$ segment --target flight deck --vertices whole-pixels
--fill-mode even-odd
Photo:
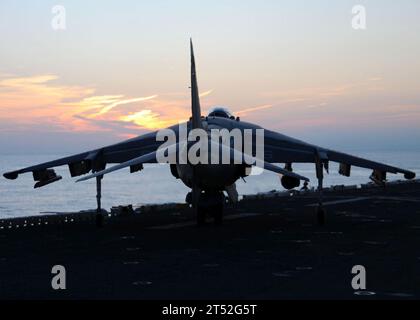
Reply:
[[[276,192],[245,197],[239,204],[226,210],[226,218],[222,226],[215,226],[210,218],[207,225],[197,227],[191,209],[183,205],[170,205],[139,208],[135,213],[123,210],[108,216],[102,228],[95,227],[95,212],[59,214],[0,221],[0,299],[219,299],[420,299],[420,180],[393,184],[382,187],[337,187],[326,190],[324,194],[326,217],[325,226],[318,225],[316,213],[318,197],[314,191],[291,193]],[[51,270],[54,265],[63,265],[66,270],[66,290],[54,291],[51,287]],[[355,290],[352,286],[352,267],[360,265],[366,269],[367,290]]]

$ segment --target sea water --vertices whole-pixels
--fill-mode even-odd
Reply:
[[[74,212],[96,208],[96,184],[95,179],[75,184],[76,179],[70,177],[68,166],[56,168],[57,174],[63,176],[63,180],[39,189],[33,189],[34,181],[31,173],[22,175],[16,180],[7,180],[0,176],[0,218],[6,218],[38,215],[47,213],[66,212]],[[181,181],[174,178],[171,174],[168,165],[146,165],[144,170],[131,175],[128,168],[113,173],[105,176],[102,186],[102,207],[108,210],[113,206],[124,205],[155,204],[171,202],[185,202],[185,196],[190,191]],[[352,152],[352,154],[414,171],[419,177],[420,171],[420,151],[404,152]],[[265,172],[261,175],[247,177],[245,182],[241,180],[236,184],[240,195],[267,192],[274,190],[283,190],[278,174],[270,172]],[[67,155],[0,155],[0,174],[65,156]],[[352,167],[352,174],[350,178],[339,176],[338,171],[338,164],[330,163],[330,174],[325,176],[325,186],[338,185],[351,185],[368,183],[371,170]],[[317,186],[314,164],[294,164],[294,171],[309,178],[313,187]],[[392,180],[404,179],[402,175],[395,175],[389,174],[387,179]]]

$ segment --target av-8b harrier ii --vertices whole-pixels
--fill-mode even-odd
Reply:
[[[314,163],[318,182],[319,202],[317,213],[320,223],[324,218],[324,211],[322,205],[322,195],[324,171],[329,171],[329,161],[340,163],[339,174],[350,177],[352,166],[373,169],[370,179],[381,184],[386,182],[387,173],[403,174],[406,179],[415,179],[415,173],[410,171],[320,147],[268,130],[263,130],[264,153],[261,159],[256,159],[255,165],[261,168],[281,175],[281,185],[289,191],[300,186],[301,181],[310,180],[293,172],[292,163]],[[91,173],[80,180],[96,178],[97,186],[97,221],[99,225],[102,220],[101,197],[101,183],[105,174],[128,167],[131,173],[143,171],[143,165],[157,163],[158,150],[166,141],[159,141],[157,131],[113,145],[104,147],[4,174],[5,178],[15,180],[21,174],[32,172],[36,188],[42,187],[62,179],[52,168],[67,165],[73,178]],[[236,181],[247,176],[252,166],[247,160],[252,156],[232,146],[230,141],[224,147],[232,159],[239,155],[242,161],[231,164],[193,163],[189,161],[182,163],[178,159],[169,165],[172,175],[181,181],[192,190],[185,199],[195,210],[198,224],[204,224],[207,215],[212,214],[217,224],[221,224],[223,217],[223,208],[226,202],[225,192],[233,203],[237,200]],[[260,126],[242,121],[222,108],[215,109],[204,118],[201,113],[199,92],[197,83],[196,68],[193,47],[191,41],[191,89],[192,115],[189,121],[184,124],[188,132],[198,129],[204,130],[209,138],[210,144],[214,143],[210,132],[214,129],[240,130],[242,132],[251,131],[255,139],[256,132],[262,130]],[[179,151],[183,142],[178,140],[166,150],[167,154]],[[180,138],[180,124],[169,128]],[[195,145],[188,141],[183,148],[191,148]],[[118,164],[107,169],[107,164]],[[274,164],[284,164],[283,168]]]

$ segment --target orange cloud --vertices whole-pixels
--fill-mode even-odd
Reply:
[[[149,129],[154,130],[167,127],[174,124],[174,122],[172,119],[168,120],[161,119],[160,114],[151,110],[144,110],[125,116],[121,116],[119,120],[126,122],[130,122],[142,127]]]
[[[246,115],[250,113],[262,110],[273,108],[273,105],[269,104],[265,105],[263,105],[255,107],[248,108],[237,112],[236,111],[236,115]]]
[[[213,90],[209,90],[209,91],[204,92],[199,95],[201,99],[202,98],[203,98],[210,95],[212,92],[213,94]]]
[[[107,95],[97,95],[93,87],[73,86],[60,84],[60,79],[54,75],[47,74],[30,77],[15,77],[8,75],[0,75],[0,130],[29,131],[35,128],[54,131],[110,131],[120,136],[131,137],[143,131],[160,129],[190,119],[190,91],[155,94],[147,94],[143,96]],[[291,125],[304,129],[311,126],[335,124],[340,123],[344,126],[351,121],[363,126],[375,119],[375,124],[395,122],[412,124],[420,119],[419,105],[410,102],[397,104],[385,96],[381,98],[374,90],[378,89],[378,83],[382,84],[382,78],[372,78],[358,83],[320,88],[305,88],[291,91],[265,92],[260,97],[262,103],[253,107],[237,108],[235,114],[251,118],[248,120],[272,125],[272,129],[282,129]],[[210,105],[208,98],[214,91],[209,90],[200,94],[204,111]],[[370,100],[374,95],[375,101]]]
[[[58,79],[55,75],[44,75],[42,76],[15,78],[4,79],[0,81],[0,117],[9,116],[7,117],[24,118],[31,116],[43,116],[52,115],[53,109],[65,99],[77,99],[93,93],[93,89],[76,86],[62,86],[50,83]]]
[[[130,99],[123,99],[122,100],[123,96],[119,96],[113,101],[109,104],[102,108],[98,113],[91,115],[91,117],[95,117],[103,115],[107,113],[117,106],[125,105],[137,102],[150,100],[159,97],[156,95],[152,95],[154,96],[136,98]]]
[[[118,127],[127,128],[133,132],[140,129],[155,130],[190,119],[190,98],[188,92],[181,94],[170,94],[159,96],[155,94],[143,97],[127,97],[123,95],[95,95],[95,89],[81,86],[67,86],[58,84],[59,77],[47,74],[29,77],[10,77],[0,79],[0,123],[13,122],[15,129],[24,130],[33,126],[58,129],[68,131],[95,131],[112,130],[119,131]],[[200,94],[203,98],[210,95],[214,90],[210,90]],[[123,132],[125,136],[135,134]]]

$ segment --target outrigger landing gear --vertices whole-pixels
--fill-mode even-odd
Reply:
[[[318,200],[317,214],[317,218],[318,224],[321,226],[325,226],[326,214],[323,204],[323,180],[324,176],[323,172],[324,168],[322,161],[320,159],[319,154],[317,154],[316,161],[316,171],[318,182],[318,195],[319,199]]]
[[[98,176],[100,177],[96,177],[96,182],[97,196],[96,194],[97,201],[97,205],[96,222],[96,226],[99,228],[103,227],[104,219],[104,217],[102,213],[101,202],[101,182],[103,178],[103,176]]]

